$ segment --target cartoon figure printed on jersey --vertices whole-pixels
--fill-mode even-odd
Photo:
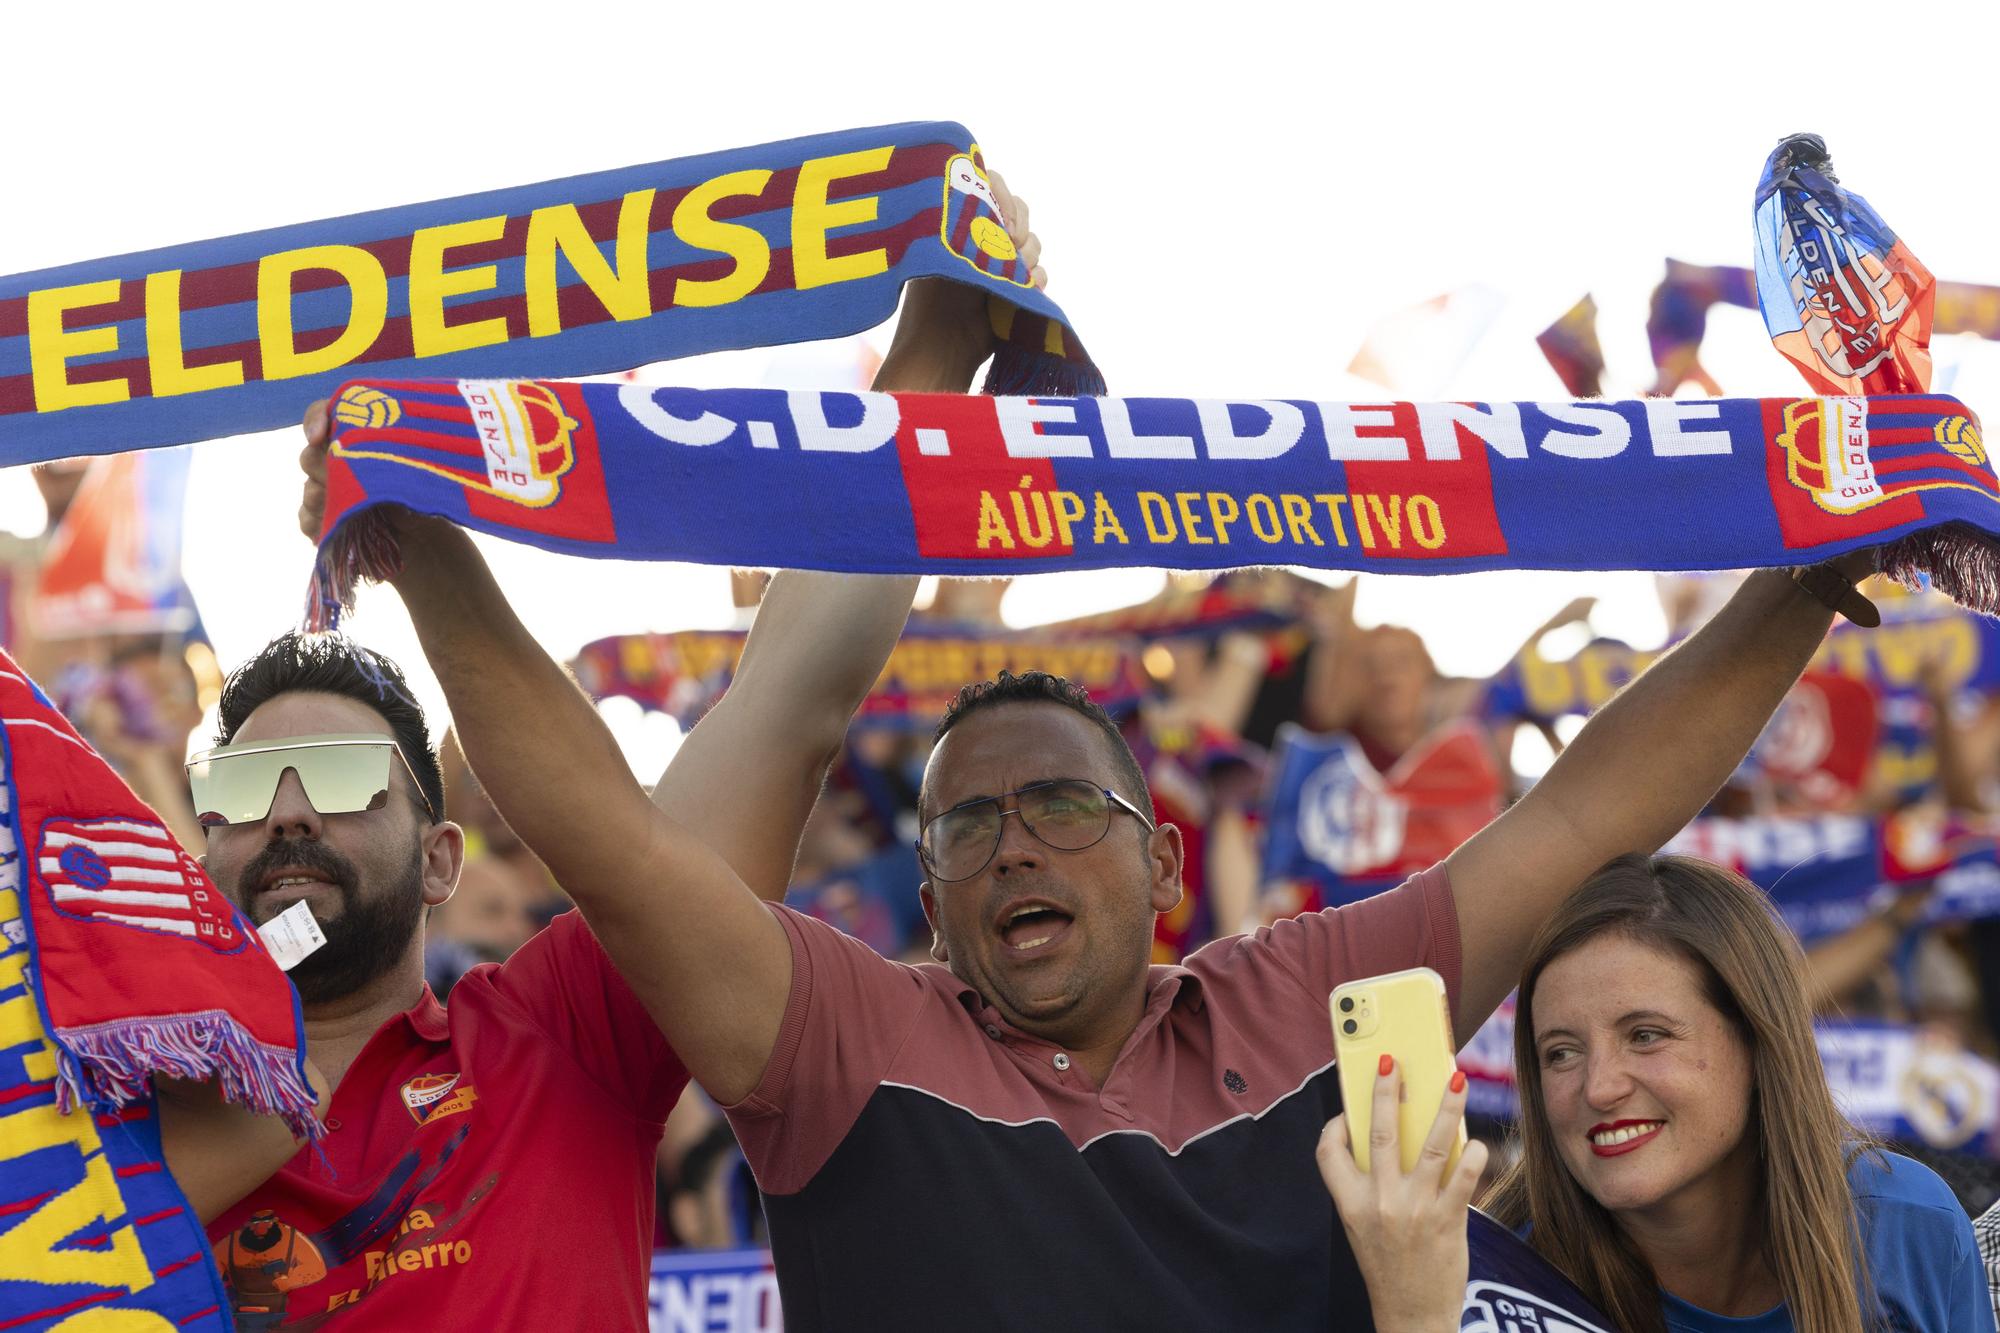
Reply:
[[[550,387],[532,382],[463,380],[457,388],[473,418],[462,436],[442,418],[430,419],[423,446],[395,452],[383,447],[396,441],[377,436],[358,446],[336,441],[330,450],[334,458],[384,460],[425,471],[462,484],[469,490],[535,509],[552,506],[562,494],[561,479],[576,463],[572,435],[579,426]],[[334,415],[344,425],[369,427],[389,435],[404,409],[377,390],[352,385],[335,406]]]
[[[974,147],[971,154],[958,154],[948,160],[945,171],[942,239],[948,248],[983,273],[1023,287],[1031,285],[1030,269],[1022,263],[999,215],[996,200]]]
[[[241,1333],[277,1328],[284,1318],[290,1291],[317,1283],[328,1274],[325,1260],[311,1239],[267,1209],[254,1213],[242,1227],[214,1246],[216,1259],[228,1289],[236,1328]]]

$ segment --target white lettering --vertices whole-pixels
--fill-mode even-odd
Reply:
[[[1705,455],[1728,455],[1732,449],[1732,441],[1726,427],[1720,424],[1721,404],[1714,401],[1676,401],[1661,399],[1649,399],[1645,402],[1654,454],[1660,457],[1675,457]],[[1700,421],[1716,423],[1705,427],[1693,427],[1692,423]]]
[[[652,388],[639,385],[625,385],[619,389],[619,403],[635,422],[657,436],[670,442],[690,446],[709,446],[720,442],[734,433],[735,423],[715,413],[706,411],[692,420],[675,416],[659,403]]]
[[[1127,401],[1114,398],[1105,398],[1098,401],[1099,414],[1109,456],[1115,458],[1158,459],[1195,459],[1196,453],[1193,438],[1183,435],[1161,435],[1143,436],[1136,433],[1132,425]]]
[[[1076,424],[1075,403],[1065,399],[1046,399],[997,397],[993,401],[1009,456],[1017,458],[1091,457],[1091,445],[1087,436],[1072,434],[1042,434],[1036,428],[1041,424]]]
[[[1409,457],[1408,441],[1394,435],[1362,437],[1357,433],[1360,428],[1394,426],[1394,414],[1389,407],[1325,402],[1317,404],[1322,420],[1330,459],[1346,461],[1406,461]]]
[[[1262,460],[1281,456],[1295,446],[1303,434],[1305,422],[1303,412],[1291,404],[1274,400],[1254,400],[1231,402],[1203,400],[1196,404],[1209,458],[1220,460]],[[1251,434],[1239,434],[1235,428],[1231,407],[1261,411],[1267,419],[1263,431]]]
[[[1551,430],[1541,442],[1544,451],[1560,456],[1581,459],[1607,458],[1621,453],[1630,442],[1631,426],[1624,417],[1608,406],[1578,403],[1537,403],[1537,407],[1547,416],[1557,421],[1586,428],[1587,434]]]
[[[1527,454],[1518,405],[1513,403],[1479,404],[1453,403],[1424,403],[1416,405],[1423,450],[1426,458],[1435,461],[1454,461],[1460,458],[1459,428],[1467,430],[1504,458],[1525,459]]]
[[[879,448],[894,439],[900,419],[899,405],[890,394],[866,392],[849,394],[812,391],[791,391],[788,399],[802,450],[820,452],[865,453]],[[829,398],[856,399],[862,404],[862,418],[857,425],[837,427],[827,423],[824,406]]]

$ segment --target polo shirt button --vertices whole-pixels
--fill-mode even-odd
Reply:
[[[1054,1056],[1053,1061],[1054,1067],[1059,1071],[1068,1071],[1071,1063],[1070,1058],[1066,1053],[1058,1051]]]
[[[330,1131],[337,1131],[341,1129],[341,1120],[330,1117],[323,1122],[326,1128]]]
[[[1001,1032],[996,1025],[989,1024],[984,1027],[985,1034],[991,1038],[997,1040],[1001,1038]]]

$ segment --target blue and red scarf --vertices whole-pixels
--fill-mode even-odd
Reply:
[[[158,1325],[135,1318],[130,1326],[226,1330],[220,1283],[203,1231],[164,1165],[151,1085],[153,1075],[219,1082],[228,1099],[285,1119],[301,1135],[317,1136],[296,995],[249,925],[210,883],[202,869],[4,653],[0,653],[0,803],[0,1093],[0,1327],[40,1331],[85,1310],[146,1312],[170,1317]]]
[[[989,575],[1104,567],[1224,568],[1267,564],[1416,574],[1489,569],[1703,569],[1806,564],[1855,548],[1892,544],[1892,566],[1927,570],[1962,603],[2000,611],[1990,537],[2000,526],[2000,489],[1969,408],[1940,395],[1689,401],[1431,404],[979,396],[669,388],[495,380],[354,382],[338,396],[316,613],[326,619],[359,574],[382,574],[394,563],[363,515],[390,502],[544,548],[591,556],[857,571]]]

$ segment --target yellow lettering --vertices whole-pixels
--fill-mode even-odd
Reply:
[[[1421,494],[1410,496],[1406,510],[1412,536],[1419,546],[1427,550],[1438,550],[1445,542],[1446,536],[1442,521],[1440,508],[1434,498]]]
[[[1022,488],[1010,493],[1020,540],[1033,549],[1048,546],[1053,539],[1053,529],[1046,499],[1040,491],[1031,489],[1033,477],[1024,475],[1018,485]],[[1023,498],[1023,488],[1032,501],[1037,524],[1031,527]]]
[[[141,1310],[110,1308],[97,1308],[70,1315],[49,1328],[48,1333],[181,1333],[176,1325],[158,1314]]]
[[[28,342],[36,411],[46,412],[126,401],[129,397],[129,381],[123,378],[73,384],[68,377],[68,363],[71,358],[116,351],[119,346],[118,330],[114,325],[68,330],[63,325],[67,311],[115,303],[121,295],[121,280],[109,279],[85,284],[30,292],[27,299]]]
[[[1563,715],[1575,708],[1576,690],[1567,664],[1547,661],[1537,652],[1530,649],[1523,652],[1518,661],[1527,711],[1531,716],[1548,718]]]
[[[1015,543],[1008,527],[1003,512],[989,490],[981,490],[977,545],[982,551],[995,541],[1005,550],[1014,550]]]
[[[768,241],[751,225],[713,220],[709,210],[723,197],[761,195],[772,174],[768,169],[733,172],[707,180],[690,191],[675,208],[671,226],[676,236],[691,246],[727,255],[735,261],[730,273],[718,279],[677,279],[672,302],[678,306],[706,307],[732,303],[754,292],[768,275],[771,257]]]
[[[883,171],[889,165],[892,149],[885,147],[806,160],[799,169],[792,213],[792,257],[794,284],[800,290],[877,275],[887,270],[887,251],[881,247],[832,259],[826,253],[827,233],[831,228],[874,221],[878,215],[879,197],[871,195],[830,203],[827,198],[830,185],[836,180]]]
[[[192,368],[185,364],[180,296],[182,271],[172,270],[148,275],[145,285],[145,318],[151,395],[160,397],[234,386],[245,380],[241,361],[230,361]]]
[[[1245,503],[1248,520],[1257,538],[1267,544],[1280,542],[1283,538],[1277,507],[1268,496],[1260,493],[1249,497]]]
[[[1280,496],[1292,542],[1296,544],[1309,540],[1312,545],[1322,547],[1325,543],[1313,528],[1310,505],[1303,496],[1287,493]],[[1338,516],[1335,515],[1335,532],[1340,538],[1340,545],[1346,545],[1345,537],[1338,525]]]
[[[1368,506],[1373,513],[1376,523],[1380,525],[1391,549],[1401,550],[1402,510],[1402,496],[1393,492],[1388,498],[1389,502],[1386,511],[1380,496],[1370,493],[1365,496]]]
[[[385,326],[388,306],[387,280],[380,263],[371,253],[353,246],[329,245],[287,251],[265,257],[259,262],[257,309],[262,378],[268,381],[317,374],[340,367],[358,358],[373,345]],[[336,272],[349,287],[351,306],[347,325],[331,343],[308,352],[297,350],[292,309],[294,276],[309,269]]]
[[[1216,541],[1221,544],[1228,544],[1227,526],[1240,516],[1240,509],[1233,497],[1225,493],[1209,492],[1207,498],[1209,513],[1215,529]]]
[[[1102,544],[1108,534],[1114,535],[1118,544],[1130,544],[1127,535],[1114,510],[1101,491],[1094,494],[1093,526],[1093,544]]]
[[[1178,532],[1165,497],[1161,494],[1154,492],[1140,492],[1138,496],[1143,519],[1150,541],[1157,543],[1173,542]],[[1160,524],[1164,524],[1163,531]]]
[[[1341,508],[1348,503],[1349,497],[1344,494],[1329,494],[1321,493],[1314,496],[1326,509],[1337,544],[1344,547],[1349,544],[1341,514]]]
[[[556,256],[560,250],[583,283],[602,304],[615,322],[646,318],[652,314],[647,260],[650,217],[655,191],[649,188],[627,193],[621,201],[615,243],[615,264],[607,263],[574,204],[551,205],[532,211],[526,242],[524,277],[529,337],[541,337],[561,332],[559,285],[556,274]]]
[[[88,1111],[61,1116],[50,1103],[0,1118],[0,1160],[9,1160],[51,1147],[73,1145],[83,1160],[83,1179],[49,1199],[0,1235],[0,1282],[77,1283],[103,1288],[144,1289],[155,1280],[130,1224],[109,1232],[109,1249],[57,1249],[58,1244],[82,1228],[122,1215],[126,1209]]]
[[[460,1240],[453,1245],[455,1262],[462,1264],[468,1261],[472,1252],[469,1240]]]
[[[505,342],[508,336],[505,317],[495,317],[454,325],[446,323],[445,298],[497,287],[497,265],[488,264],[447,272],[444,265],[447,250],[499,240],[505,232],[506,216],[500,215],[419,229],[412,234],[408,294],[413,351],[418,358],[444,354]]]
[[[1202,521],[1200,516],[1193,511],[1192,505],[1194,501],[1201,499],[1200,493],[1186,492],[1176,492],[1174,497],[1178,513],[1182,523],[1186,541],[1190,544],[1214,544],[1214,538],[1198,532],[1198,524]]]
[[[407,1216],[404,1223],[403,1230],[429,1230],[435,1225],[431,1216],[424,1208],[415,1208]]]
[[[1081,497],[1075,493],[1066,491],[1055,491],[1052,496],[1060,544],[1067,547],[1072,545],[1071,526],[1083,517],[1084,509]]]
[[[1350,508],[1361,544],[1366,549],[1373,550],[1376,544],[1373,530],[1369,524],[1366,505],[1361,502],[1369,498],[1366,494],[1356,497],[1350,497],[1352,501]]]

